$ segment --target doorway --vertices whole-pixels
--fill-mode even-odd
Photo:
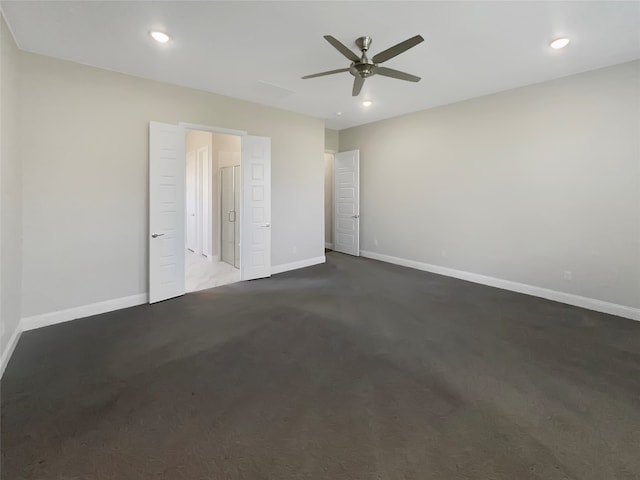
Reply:
[[[360,227],[359,160],[359,150],[353,150],[334,154],[332,160],[332,197],[333,202],[332,215],[332,244],[331,248],[335,251],[356,256],[360,256],[360,241],[359,237]]]
[[[186,207],[185,264],[185,291],[190,292],[216,287],[240,281],[240,183],[241,137],[237,135],[221,134],[209,131],[191,130],[187,132],[185,150],[186,163],[185,202]]]
[[[333,194],[333,176],[334,152],[325,152],[324,159],[324,190],[325,230],[325,250],[333,250],[333,208],[334,203]]]
[[[200,282],[189,287],[189,292],[228,283],[229,279],[220,281],[220,272],[211,271],[211,264],[232,269],[233,281],[265,278],[271,276],[271,138],[252,136],[240,131],[183,123],[176,125],[151,121],[149,127],[149,302],[154,303],[182,295],[187,291],[187,255],[205,271]],[[239,269],[220,260],[221,236],[219,169],[235,161],[239,166],[240,200],[236,218],[239,225],[239,237],[233,237],[239,248]],[[195,200],[190,202],[196,217],[195,240],[187,238],[187,154],[195,151],[196,167],[191,164],[190,171],[195,171],[196,180],[190,179],[191,191],[195,190]],[[198,168],[198,149],[187,148],[187,133],[193,131],[207,134],[211,140],[208,158],[202,153],[200,163],[204,167]],[[239,151],[215,150],[221,142],[214,142],[213,135],[232,136],[240,146]],[[198,215],[204,226],[209,215],[209,227],[198,226]],[[207,192],[212,194],[207,202]],[[210,261],[209,266],[202,261]]]

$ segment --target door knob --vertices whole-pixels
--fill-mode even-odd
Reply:
[[[151,235],[153,237],[151,238],[156,238],[160,236],[162,236],[165,234],[159,234],[155,233]]]
[[[359,218],[359,215],[353,215],[352,218]]]
[[[264,223],[266,224],[262,224],[261,227],[268,228],[266,227],[270,227],[270,223]]]

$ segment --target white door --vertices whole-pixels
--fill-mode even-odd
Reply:
[[[149,186],[150,190],[149,205],[149,302],[152,303],[185,294],[185,257],[184,253],[185,231],[184,213],[185,209],[185,133],[182,127],[150,121],[149,142]]]
[[[271,139],[266,137],[243,136],[242,141],[241,174],[241,238],[240,242],[241,258],[240,266],[242,280],[246,280],[269,277],[271,273]]]
[[[359,256],[359,149],[350,151],[337,153],[334,158],[334,251]]]
[[[196,235],[197,235],[196,214],[196,206],[197,192],[196,190],[197,180],[196,161],[194,152],[188,152],[186,155],[186,247],[194,252],[197,250]]]

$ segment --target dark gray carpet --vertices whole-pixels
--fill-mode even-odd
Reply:
[[[332,253],[324,265],[202,292],[150,306],[146,305],[24,333],[2,381],[2,479],[90,480],[185,479],[455,480],[460,479],[518,480],[537,479],[611,480],[640,478],[640,323],[414,270]]]

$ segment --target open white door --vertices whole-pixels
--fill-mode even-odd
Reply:
[[[184,252],[185,234],[185,154],[185,133],[182,127],[150,121],[149,142],[149,264],[149,304],[185,294],[185,256]]]
[[[334,163],[334,251],[359,256],[359,149],[335,154]]]
[[[240,267],[242,280],[248,280],[267,277],[271,276],[271,139],[267,137],[243,136],[242,141],[241,176],[241,227],[240,242],[241,256]]]

